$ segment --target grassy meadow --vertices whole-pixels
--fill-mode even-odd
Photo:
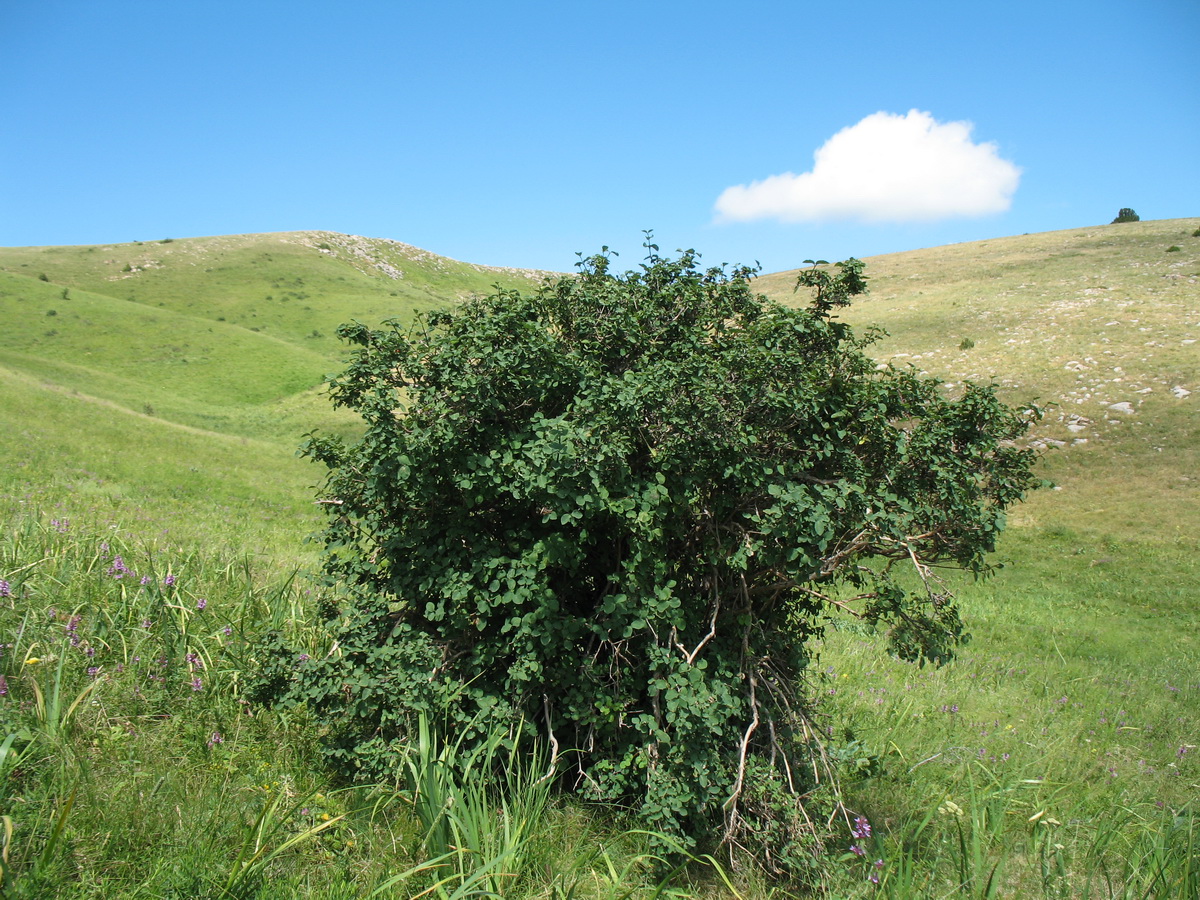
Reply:
[[[670,871],[650,858],[650,842],[617,810],[596,810],[546,794],[526,767],[509,768],[497,793],[455,773],[454,748],[418,742],[396,785],[345,786],[318,766],[317,738],[303,715],[260,709],[244,697],[256,636],[283,630],[312,657],[334,651],[321,632],[315,548],[304,539],[321,524],[312,500],[321,472],[294,452],[311,429],[352,434],[356,424],[328,406],[321,379],[340,368],[339,322],[402,319],[501,286],[532,288],[544,274],[471,266],[393,242],[318,232],[165,240],[93,247],[0,248],[0,898],[397,898],[888,897],[1194,898],[1200,892],[1200,359],[1200,218],[1105,226],[921,250],[866,260],[873,293],[843,314],[856,325],[887,329],[873,350],[881,365],[916,366],[956,389],[966,380],[995,381],[1008,401],[1045,407],[1035,434],[1048,487],[1013,512],[992,579],[976,582],[948,573],[973,638],[954,662],[937,670],[900,663],[852,621],[832,620],[810,685],[830,769],[839,772],[844,805],[802,886],[769,881],[736,851]],[[762,276],[759,290],[791,303],[795,272]]]

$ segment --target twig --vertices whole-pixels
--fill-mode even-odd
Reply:
[[[926,763],[933,761],[942,756],[941,752],[936,754],[913,765],[908,771],[910,773],[920,766]]]
[[[548,696],[543,694],[543,708],[547,731],[551,747],[551,758],[547,773],[535,783],[540,784],[552,778],[555,773],[560,750],[559,743],[553,731],[551,711]]]
[[[750,739],[760,722],[756,693],[757,678],[753,671],[749,674],[750,701],[753,711],[753,717],[744,734],[740,744],[738,772],[734,787],[730,797],[726,802],[725,806],[732,809],[732,813],[736,820],[736,805],[742,791],[745,776],[746,760]]]
[[[719,595],[714,599],[713,611],[710,622],[710,628],[708,632],[689,654],[681,643],[677,639],[674,644],[684,655],[686,660],[689,665],[693,664],[701,651],[714,638],[716,631],[716,623],[720,608]]]

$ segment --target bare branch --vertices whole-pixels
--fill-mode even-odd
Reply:
[[[759,726],[760,720],[757,700],[755,695],[756,677],[752,672],[749,678],[750,701],[753,712],[753,717],[746,729],[740,742],[739,753],[738,773],[730,796],[724,805],[729,815],[729,822],[727,828],[727,834],[731,834],[735,828],[738,816],[738,802],[741,796],[745,779],[746,762],[749,745],[752,736]]]
[[[552,723],[552,715],[548,695],[543,694],[543,710],[548,738],[551,745],[551,757],[548,770],[535,784],[540,784],[549,780],[555,775],[560,750],[559,743],[554,733]]]

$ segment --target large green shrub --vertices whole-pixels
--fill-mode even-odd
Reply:
[[[1110,224],[1134,222],[1140,221],[1140,216],[1131,208],[1120,208],[1118,214]]]
[[[348,772],[372,778],[391,776],[417,712],[452,710],[446,729],[481,733],[498,718],[545,739],[560,785],[596,799],[633,806],[647,825],[681,836],[736,834],[756,840],[786,863],[801,816],[795,796],[813,787],[803,674],[828,616],[838,608],[886,631],[897,653],[911,660],[944,660],[963,633],[955,605],[928,575],[934,563],[983,571],[1009,506],[1035,485],[1032,452],[1013,445],[1036,412],[1010,410],[986,387],[968,386],[957,400],[911,370],[879,369],[837,310],[866,288],[859,260],[804,270],[798,284],[813,291],[811,305],[794,310],[752,293],[752,269],[700,269],[691,250],[673,261],[651,253],[639,271],[616,275],[605,253],[532,293],[504,291],[431,316],[418,328],[343,326],[339,333],[358,348],[346,371],[330,383],[333,402],[361,413],[367,432],[357,444],[313,437],[306,450],[331,470],[320,500],[328,512],[325,570],[345,589],[342,607],[326,611],[336,652],[300,663],[281,646],[272,647],[259,694],[308,704],[322,725],[329,757]]]

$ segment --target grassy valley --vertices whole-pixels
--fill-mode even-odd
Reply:
[[[1200,353],[1200,219],[1121,224],[912,251],[867,260],[872,295],[843,313],[856,326],[887,330],[872,350],[880,365],[913,366],[942,378],[951,393],[967,381],[995,381],[1011,403],[1038,403],[1046,413],[1033,435],[1049,486],[1014,511],[990,580],[949,577],[974,638],[955,662],[934,671],[899,663],[853,621],[833,620],[811,684],[829,764],[843,780],[846,817],[832,822],[805,887],[770,882],[738,856],[701,860],[664,883],[643,839],[622,816],[548,798],[521,841],[488,873],[483,849],[460,846],[433,875],[420,817],[406,792],[336,784],[316,765],[315,738],[303,717],[247,705],[243,690],[256,636],[278,628],[313,655],[337,651],[322,642],[314,549],[303,540],[319,523],[312,487],[322,473],[294,453],[308,430],[353,433],[356,423],[329,407],[321,381],[341,367],[338,323],[412,317],[495,286],[533,288],[545,274],[472,266],[393,242],[320,232],[182,239],[89,247],[0,247],[0,897],[410,897],[429,887],[433,896],[590,897],[1191,897],[1200,879]],[[760,291],[792,304],[795,271],[760,277]],[[855,836],[852,815],[871,821],[870,837]]]

